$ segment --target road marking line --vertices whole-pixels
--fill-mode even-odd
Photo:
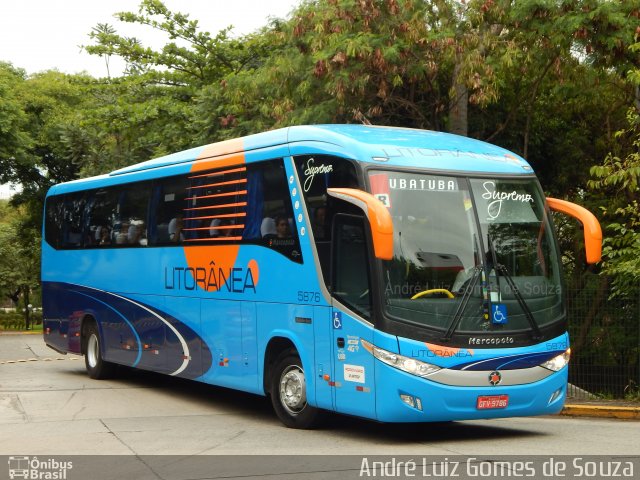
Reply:
[[[24,363],[41,361],[48,362],[60,360],[68,360],[75,361],[80,360],[84,357],[77,356],[73,356],[65,357],[57,357],[35,358],[24,359],[10,360],[0,361],[0,365],[11,364]]]

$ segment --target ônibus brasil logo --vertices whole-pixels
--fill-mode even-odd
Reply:
[[[19,456],[10,456],[8,459],[9,477],[11,480],[19,478],[34,480],[67,480],[67,471],[73,469],[73,462],[69,461],[60,461],[55,459],[49,458],[42,460],[37,457]]]

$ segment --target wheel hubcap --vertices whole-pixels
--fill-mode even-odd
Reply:
[[[304,373],[300,367],[296,366],[289,366],[283,373],[280,380],[280,400],[285,409],[291,414],[295,415],[301,412],[306,405],[306,385]]]
[[[87,347],[87,361],[90,367],[94,368],[97,364],[99,352],[98,340],[96,334],[91,334],[88,340]]]

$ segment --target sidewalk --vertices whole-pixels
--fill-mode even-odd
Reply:
[[[26,331],[6,330],[0,330],[0,335],[41,335],[43,334],[42,330],[30,330]]]
[[[560,415],[569,416],[596,417],[603,418],[614,418],[623,419],[640,420],[640,403],[621,400],[582,400],[574,398],[568,398]]]

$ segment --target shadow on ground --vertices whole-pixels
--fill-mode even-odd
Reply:
[[[498,422],[491,424],[479,421],[393,424],[384,424],[369,420],[332,413],[328,413],[319,429],[332,432],[341,437],[353,440],[369,441],[373,440],[386,443],[403,444],[419,442],[433,444],[472,440],[487,441],[502,439],[518,439],[539,437],[541,441],[546,435],[542,433],[520,429],[511,425],[507,426]],[[277,425],[281,424],[272,409],[269,398],[165,375],[127,368],[120,368],[117,377],[108,381],[112,388],[147,388],[157,390],[157,394],[196,403],[204,407],[215,407],[217,413],[223,412],[253,419],[263,423]],[[63,374],[76,376],[87,374],[82,371],[70,371]]]

